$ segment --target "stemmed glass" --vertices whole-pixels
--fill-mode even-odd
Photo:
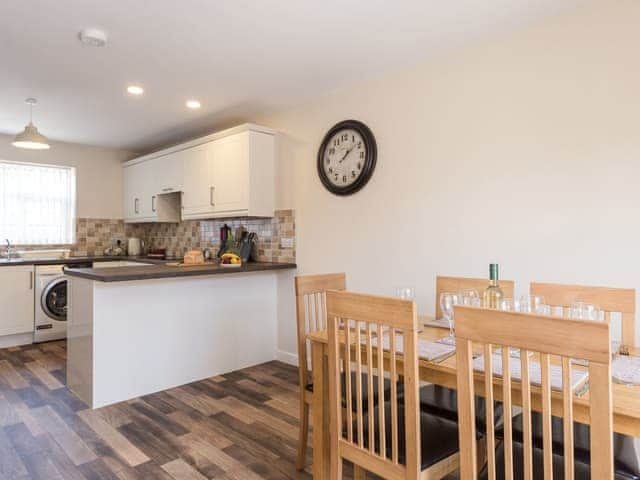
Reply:
[[[412,287],[398,287],[396,290],[396,296],[401,299],[406,300],[414,300],[415,298],[415,289]]]
[[[537,295],[525,295],[521,297],[519,304],[519,311],[523,313],[540,313],[540,306],[544,305],[544,297]]]
[[[601,311],[597,305],[580,302],[576,302],[570,306],[569,313],[569,317],[574,319],[595,320],[601,320]]]
[[[478,291],[475,289],[461,289],[458,294],[459,304],[461,305],[479,307],[481,302],[480,301],[480,297]]]
[[[451,292],[442,292],[440,296],[440,306],[443,313],[444,317],[449,323],[449,336],[445,343],[451,344],[455,344],[454,330],[453,326],[454,316],[454,306],[459,304],[458,294]]]

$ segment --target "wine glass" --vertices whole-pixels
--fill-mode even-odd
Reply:
[[[414,300],[415,298],[415,288],[413,287],[406,286],[402,287],[398,287],[396,290],[396,296],[401,299],[406,300]]]
[[[525,313],[538,313],[539,307],[544,304],[544,297],[537,295],[525,295],[521,297],[519,304],[519,311]]]
[[[570,306],[569,313],[569,317],[574,319],[595,320],[601,320],[601,312],[598,306],[594,304],[590,304],[582,302],[576,302]]]
[[[480,297],[478,291],[475,289],[463,289],[459,291],[458,296],[459,304],[467,306],[474,306],[476,307],[480,306]]]
[[[449,323],[449,332],[448,343],[455,344],[453,323],[454,319],[454,306],[459,303],[458,294],[451,292],[442,292],[440,296],[440,306],[443,313],[444,317]]]
[[[498,303],[498,310],[507,311],[515,311],[514,300],[511,298],[502,298]]]

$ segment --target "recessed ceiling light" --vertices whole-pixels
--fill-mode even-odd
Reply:
[[[89,46],[96,47],[102,47],[106,45],[107,41],[107,37],[106,33],[102,30],[95,28],[86,28],[79,32],[78,36],[80,41],[84,44]]]
[[[186,102],[186,106],[191,109],[197,109],[201,107],[201,103],[199,101],[195,100],[189,100]]]
[[[127,87],[127,92],[132,95],[141,95],[144,93],[144,89],[141,86],[137,85],[131,85]]]

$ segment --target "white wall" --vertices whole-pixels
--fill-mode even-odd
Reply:
[[[72,166],[76,167],[77,183],[77,216],[83,218],[109,218],[113,219],[122,218],[123,214],[123,183],[122,162],[132,157],[131,153],[112,149],[57,142],[51,142],[51,149],[44,151],[37,151],[14,148],[11,144],[13,137],[8,135],[0,134],[0,160]]]
[[[593,3],[576,13],[552,19],[408,70],[345,89],[259,121],[284,132],[280,171],[292,179],[281,194],[282,206],[296,208],[297,258],[301,273],[346,271],[350,290],[393,295],[398,285],[415,285],[420,313],[433,313],[435,275],[486,276],[489,262],[500,262],[503,276],[517,281],[517,295],[525,293],[531,280],[640,288],[640,222],[640,56],[636,53],[640,40],[640,2],[629,0]],[[378,140],[378,164],[372,180],[361,192],[349,198],[334,197],[323,188],[316,174],[315,157],[323,136],[334,123],[352,117],[368,123]],[[280,283],[281,316],[279,349],[296,352],[293,286],[288,280]]]

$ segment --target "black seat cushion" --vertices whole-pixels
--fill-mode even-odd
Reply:
[[[363,411],[367,410],[369,406],[368,387],[368,377],[367,373],[361,373],[362,385],[362,407]],[[351,372],[351,385],[353,402],[351,410],[356,411],[357,407],[355,399],[357,390],[356,380],[357,376],[356,372]],[[373,377],[373,384],[374,404],[377,404],[379,396],[379,387],[378,378],[375,374]],[[389,401],[391,392],[391,384],[389,379],[385,378],[384,381],[384,399]],[[344,372],[341,376],[342,387],[341,388],[343,393],[346,389],[346,382]],[[307,383],[304,388],[313,393],[313,383]],[[343,394],[343,407],[346,407],[346,401]],[[400,385],[398,385],[398,390],[400,390]]]
[[[616,472],[629,476],[624,478],[640,478],[640,439],[620,434],[614,433],[613,443],[614,447],[614,461]],[[590,464],[590,426],[574,421],[574,458],[586,464]],[[563,435],[563,418],[552,416],[552,441],[554,453],[561,456],[564,450]],[[533,445],[541,449],[543,444],[542,421],[542,415],[538,412],[532,412],[532,419],[531,424]],[[521,414],[513,418],[513,439],[518,442],[523,442],[523,418]],[[501,427],[496,434],[502,438],[504,432]]]
[[[420,412],[421,438],[421,468],[424,470],[454,454],[458,451],[458,431],[457,424],[444,418],[429,414],[424,412]],[[401,464],[405,464],[405,446],[406,442],[405,433],[404,407],[402,402],[398,402],[398,457]],[[374,428],[375,448],[376,452],[380,452],[379,435],[379,412],[376,408],[374,412],[369,412],[363,416],[363,441],[366,449],[369,445],[368,415],[372,413],[374,417]],[[392,450],[391,406],[389,402],[385,402],[385,441],[387,458],[391,458]],[[357,439],[357,425],[354,421],[354,439]]]
[[[440,385],[430,384],[420,388],[420,407],[422,411],[445,418],[454,422],[458,422],[457,395],[457,391]],[[486,402],[483,397],[475,396],[475,403],[476,421],[478,432],[486,433]],[[501,402],[494,402],[494,425],[498,426],[502,424],[503,418],[503,408]]]
[[[518,442],[513,442],[513,458],[514,480],[524,479],[523,456],[524,452],[522,444]],[[543,479],[543,450],[536,447],[532,448],[533,472],[533,476],[534,480]],[[590,466],[575,457],[574,464],[575,480],[591,480]],[[505,479],[504,470],[504,444],[502,441],[496,451],[496,479]],[[560,479],[564,478],[564,456],[553,453],[553,477]],[[639,477],[622,472],[616,471],[614,476],[615,480],[635,480]],[[479,476],[482,480],[488,478],[486,465]]]

